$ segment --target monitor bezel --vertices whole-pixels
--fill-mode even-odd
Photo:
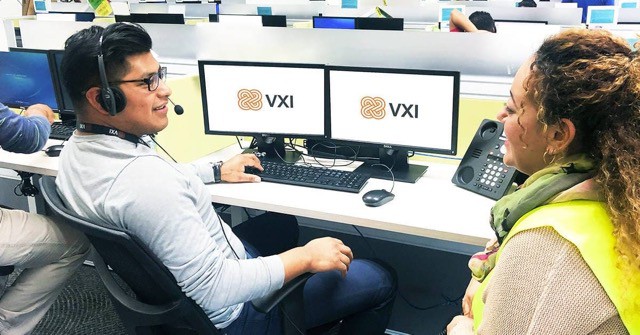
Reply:
[[[322,70],[326,67],[322,64],[302,63],[266,62],[238,61],[203,60],[198,60],[198,69],[201,93],[204,122],[204,132],[208,135],[248,136],[259,137],[299,138],[312,139],[327,139],[326,130],[329,116],[327,102],[328,100],[326,91],[328,87],[326,80],[326,70],[323,75],[324,83],[323,102],[324,100],[323,134],[306,134],[293,132],[279,133],[258,132],[238,131],[222,131],[209,129],[209,120],[206,87],[204,72],[205,66],[210,65],[237,66],[250,66],[254,67],[258,66],[269,67],[294,68],[318,69]]]
[[[52,70],[55,65],[53,62],[52,57],[50,50],[46,49],[38,49],[18,47],[9,47],[9,52],[19,52],[32,53],[45,54],[47,57],[47,61],[48,65],[56,102],[57,106],[48,106],[54,111],[60,113],[60,108],[62,104],[60,87],[58,85],[59,83],[57,79],[56,70]],[[14,108],[27,108],[30,106],[20,106],[13,104],[8,104],[3,102],[7,107]]]
[[[325,132],[328,139],[339,141],[348,145],[361,146],[375,146],[386,149],[398,149],[410,151],[416,153],[421,153],[447,155],[453,156],[457,155],[458,133],[460,86],[460,72],[456,71],[413,69],[366,67],[342,66],[327,65],[325,69],[326,73],[326,78],[325,82],[327,86],[326,90],[329,101],[326,104],[327,113],[326,124],[327,128]],[[451,145],[451,149],[432,148],[428,147],[422,147],[415,145],[409,145],[393,143],[378,142],[360,141],[352,139],[334,138],[331,129],[332,124],[331,111],[331,71],[341,71],[398,74],[409,74],[439,76],[453,77],[453,97],[452,105],[453,109],[452,114]]]

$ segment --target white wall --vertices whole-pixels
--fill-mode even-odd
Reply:
[[[21,16],[22,12],[21,2],[17,0],[0,0],[0,18],[15,17],[17,17]]]

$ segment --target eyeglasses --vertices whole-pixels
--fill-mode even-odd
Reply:
[[[141,82],[147,84],[149,91],[155,91],[159,87],[160,81],[165,82],[166,78],[167,68],[165,67],[159,67],[158,71],[147,78],[131,80],[127,80],[115,81],[109,83],[111,84],[130,83],[137,82]]]

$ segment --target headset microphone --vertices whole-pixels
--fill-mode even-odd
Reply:
[[[184,110],[182,106],[180,105],[176,105],[169,97],[168,100],[170,103],[174,105],[174,112],[178,115],[182,115],[184,112]]]

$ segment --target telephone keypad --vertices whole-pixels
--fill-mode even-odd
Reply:
[[[500,151],[492,151],[487,154],[486,163],[483,164],[483,168],[481,168],[476,179],[478,183],[474,183],[474,186],[481,188],[487,191],[495,193],[494,188],[499,189],[504,181],[504,179],[508,170],[502,161],[503,155]],[[498,150],[502,147],[496,145],[496,150]]]

